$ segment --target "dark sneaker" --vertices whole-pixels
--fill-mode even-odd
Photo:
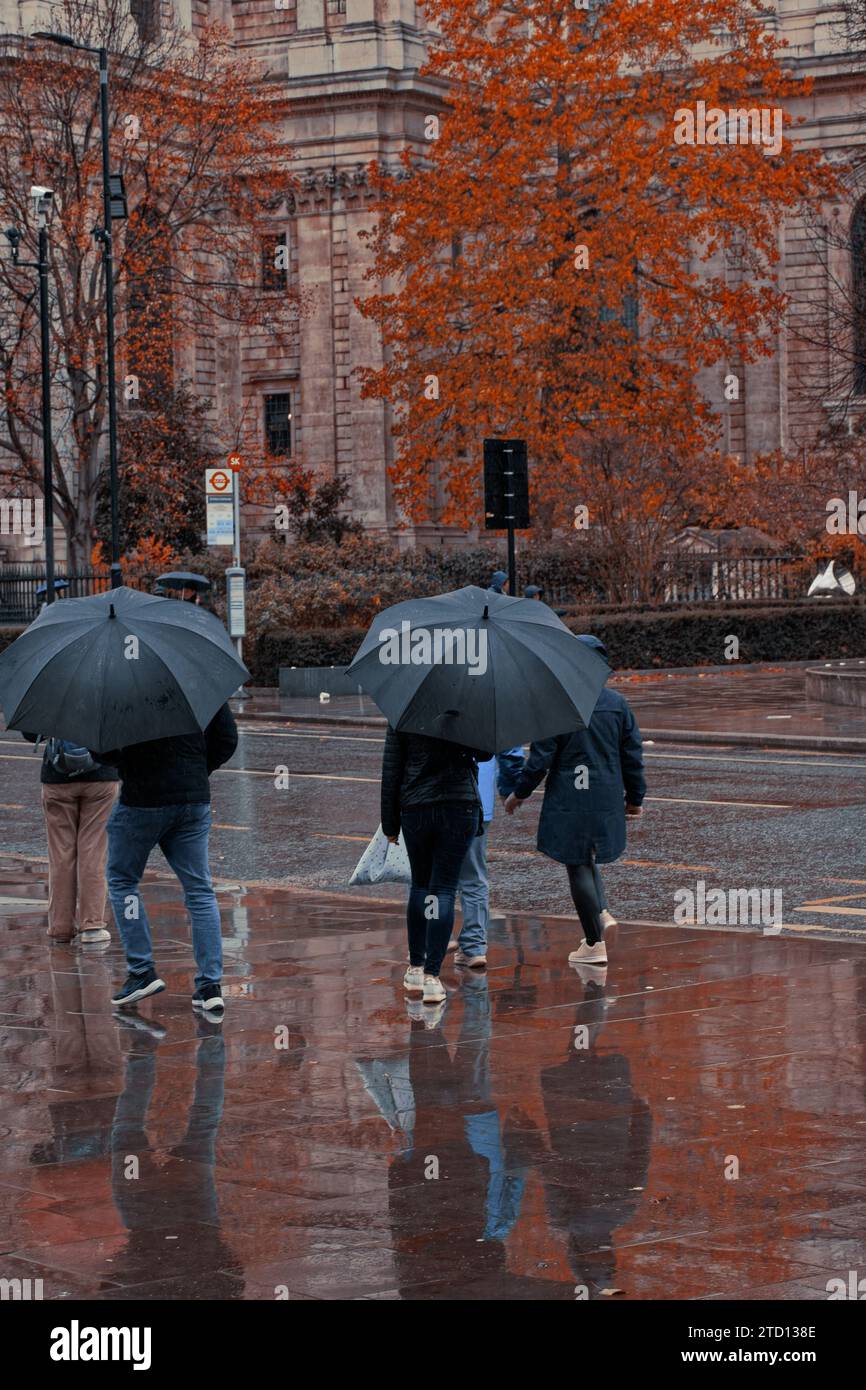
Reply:
[[[192,996],[192,1007],[208,1011],[224,1009],[224,1003],[221,992],[221,985],[211,983],[198,988]]]
[[[118,1006],[124,1006],[132,1004],[148,996],[162,991],[165,987],[164,983],[152,970],[143,975],[129,974],[122,988],[113,994],[111,1002]]]

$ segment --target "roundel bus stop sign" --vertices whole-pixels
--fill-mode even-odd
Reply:
[[[232,546],[234,541],[234,522],[233,509],[234,473],[228,467],[216,467],[205,470],[207,530],[207,544]]]

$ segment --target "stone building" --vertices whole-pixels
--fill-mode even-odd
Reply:
[[[421,143],[425,115],[437,109],[440,93],[435,83],[418,75],[425,48],[424,20],[417,0],[129,0],[139,23],[157,23],[158,6],[174,6],[179,21],[194,31],[204,16],[218,19],[232,30],[239,50],[266,64],[276,114],[296,155],[290,170],[298,185],[274,211],[274,239],[285,237],[289,252],[289,275],[310,300],[313,310],[300,321],[293,350],[277,361],[267,341],[251,336],[241,342],[203,336],[182,366],[222,418],[246,408],[261,438],[326,476],[340,472],[350,480],[352,510],[373,534],[398,536],[398,519],[386,475],[392,452],[389,410],[377,401],[362,401],[353,366],[377,364],[381,351],[374,326],[360,316],[352,301],[366,290],[367,252],[357,233],[371,224],[365,168],[373,158],[392,166],[407,142]],[[852,385],[833,350],[799,331],[807,321],[833,319],[831,281],[852,285],[851,221],[866,229],[860,199],[866,192],[866,174],[826,213],[830,248],[824,256],[808,228],[794,221],[782,230],[780,272],[796,303],[772,357],[748,366],[733,361],[710,372],[703,384],[723,418],[725,449],[746,459],[771,448],[796,449],[833,413],[853,418],[866,403],[866,369]],[[773,23],[798,71],[815,83],[794,113],[806,118],[798,136],[807,144],[820,146],[831,160],[846,162],[864,139],[864,56],[849,53],[838,6],[817,0],[776,0]],[[25,34],[50,25],[51,0],[0,0],[0,25]],[[400,535],[405,542],[446,537],[434,523]],[[733,373],[738,379],[737,400],[724,400],[724,380]]]

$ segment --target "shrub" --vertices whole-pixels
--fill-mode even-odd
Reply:
[[[701,665],[725,665],[725,639],[731,634],[739,639],[739,662],[843,659],[866,652],[866,602],[827,598],[785,605],[692,608],[634,613],[567,612],[563,619],[573,632],[592,632],[605,643],[613,667],[621,669],[645,669]]]
[[[10,645],[26,630],[22,624],[21,626],[8,626],[0,627],[0,652],[4,651]]]
[[[354,656],[366,632],[365,626],[319,631],[287,632],[283,631],[264,631],[247,653],[247,664],[251,671],[254,685],[278,686],[280,667],[308,667],[347,666]]]

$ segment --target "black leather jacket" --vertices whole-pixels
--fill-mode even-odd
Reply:
[[[381,794],[381,822],[384,833],[389,837],[398,835],[400,828],[400,812],[404,807],[452,802],[474,802],[481,808],[477,782],[477,762],[489,759],[493,754],[418,734],[397,732],[388,727],[383,756]]]

